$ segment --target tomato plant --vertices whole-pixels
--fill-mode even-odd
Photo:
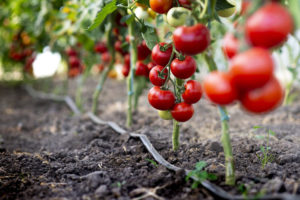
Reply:
[[[174,59],[171,63],[171,70],[175,77],[182,79],[186,79],[190,77],[195,73],[197,66],[196,61],[190,56],[186,56],[183,60],[177,59],[179,58]]]

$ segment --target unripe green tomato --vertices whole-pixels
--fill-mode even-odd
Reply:
[[[167,14],[167,21],[170,26],[176,27],[181,26],[185,24],[188,18],[191,14],[191,11],[183,7],[174,7],[170,9]]]
[[[138,19],[146,21],[149,17],[149,15],[147,11],[146,11],[141,7],[137,7],[134,11],[135,14]]]
[[[235,12],[236,10],[236,6],[235,2],[230,2],[233,6],[233,7],[226,9],[218,11],[217,14],[222,17],[228,17],[232,16]]]
[[[165,111],[159,110],[158,113],[160,117],[161,118],[165,120],[172,120],[173,118],[170,111]]]

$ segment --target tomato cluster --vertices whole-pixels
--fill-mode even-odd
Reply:
[[[272,2],[264,5],[255,12],[246,20],[245,31],[246,39],[251,48],[239,54],[240,42],[232,33],[227,33],[224,38],[222,48],[225,55],[231,60],[228,72],[211,72],[205,79],[203,85],[206,96],[214,103],[221,105],[225,105],[230,104],[237,100],[241,102],[242,107],[246,110],[253,113],[264,113],[272,110],[279,106],[284,96],[284,92],[279,82],[274,75],[274,63],[271,55],[270,50],[279,46],[287,39],[288,34],[293,31],[293,20],[287,9],[278,3]],[[276,18],[276,23],[273,22]]]
[[[84,69],[84,65],[81,62],[80,57],[79,59],[79,54],[75,49],[74,47],[70,47],[66,49],[66,53],[68,57],[68,61],[69,67],[68,74],[69,78],[73,78],[76,77],[82,73]]]

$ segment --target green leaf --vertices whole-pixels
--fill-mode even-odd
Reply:
[[[117,9],[116,2],[117,4],[117,0],[112,0],[112,1],[104,6],[98,13],[95,19],[94,20],[93,24],[88,28],[88,30],[92,30],[101,25],[101,24],[107,16],[108,15],[115,11]]]
[[[197,170],[201,170],[206,166],[206,162],[205,161],[201,161],[196,163],[196,168]]]
[[[169,31],[169,32],[166,33],[164,37],[164,39],[165,39],[169,38],[172,34],[173,33]]]
[[[136,2],[147,6],[148,7],[150,7],[149,0],[137,0]]]
[[[194,183],[193,181],[192,188],[193,189],[199,188],[198,187],[199,183],[195,181]]]
[[[269,130],[269,134],[273,135],[274,137],[276,134],[276,133],[270,129]]]
[[[266,137],[262,135],[256,135],[255,137],[258,139],[264,139]]]
[[[215,181],[213,180],[217,180],[217,176],[215,174],[209,173],[208,174],[207,179],[210,180]]]
[[[147,25],[144,26],[144,31],[142,28],[142,36],[146,43],[146,44],[151,51],[155,45],[156,45],[158,41],[159,43],[159,39],[156,33],[155,29]]]
[[[217,0],[215,8],[216,11],[224,10],[230,8],[231,8],[235,6],[231,4],[227,1],[225,0]]]
[[[255,126],[252,128],[256,130],[257,129],[263,128],[260,126]]]
[[[128,24],[131,22],[132,19],[133,21],[134,17],[133,15],[126,15],[122,17],[120,21],[121,23],[125,23],[124,22]]]

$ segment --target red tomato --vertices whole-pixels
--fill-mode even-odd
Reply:
[[[71,68],[75,68],[80,66],[80,59],[76,56],[70,56],[69,59],[69,63]]]
[[[120,34],[120,32],[118,28],[113,28],[112,31],[115,36],[119,36]]]
[[[222,45],[222,49],[226,57],[230,59],[234,57],[237,53],[239,49],[239,43],[237,37],[236,39],[232,33],[227,33],[224,37]]]
[[[105,43],[103,42],[100,42],[96,43],[96,44],[94,48],[95,52],[99,53],[103,53],[107,52],[107,48]]]
[[[110,53],[108,52],[104,52],[103,54],[102,52],[101,59],[103,63],[109,63],[111,60],[112,59]]]
[[[185,84],[185,90],[183,94],[182,93],[182,97],[184,101],[185,102],[189,104],[193,104],[198,102],[201,99],[202,95],[202,88],[200,82],[198,82],[194,80],[190,80],[186,83]]]
[[[98,71],[101,72],[104,70],[105,66],[103,64],[99,64],[98,67]]]
[[[124,57],[124,64],[130,66],[130,54],[126,54]]]
[[[172,45],[169,46],[165,51],[161,51],[160,48],[160,46],[163,46],[167,44],[165,43],[158,43],[160,44],[156,44],[152,50],[152,60],[157,64],[163,66],[167,65],[170,59],[172,52]]]
[[[171,64],[171,71],[175,77],[182,79],[186,79],[190,77],[195,73],[197,66],[196,61],[190,56],[186,56],[184,60],[182,60],[182,61],[177,58],[172,61]]]
[[[81,73],[81,69],[79,68],[73,68],[69,69],[68,73],[68,77],[71,78],[73,78],[77,76]]]
[[[140,45],[139,44],[137,48],[138,54],[138,60],[145,60],[151,53],[151,51],[147,46],[145,41],[143,41]]]
[[[149,1],[151,9],[156,12],[162,14],[167,13],[168,11],[172,6],[173,0],[151,0]]]
[[[261,48],[253,48],[235,56],[232,60],[230,66],[229,73],[231,76],[233,81],[237,88],[242,89],[252,89],[260,87],[267,83],[272,76],[273,72],[273,61],[271,56],[268,50]]]
[[[165,81],[166,81],[168,72],[167,68],[163,71],[166,75],[162,76],[165,78],[163,79],[159,77],[159,72],[161,72],[162,71],[164,67],[159,65],[158,65],[154,67],[153,67],[150,72],[149,74],[149,78],[152,84],[156,86],[160,86],[164,85]]]
[[[175,103],[175,97],[173,93],[169,90],[161,90],[159,86],[153,86],[148,93],[148,100],[151,106],[157,109],[162,110],[168,110],[172,109]]]
[[[194,110],[192,105],[184,102],[176,104],[175,104],[174,108],[171,111],[172,116],[175,120],[179,122],[183,122],[187,121],[192,118],[193,114],[194,114]]]
[[[147,66],[149,71],[150,72],[152,68],[156,66],[157,65],[153,62],[149,62]]]
[[[236,89],[231,81],[230,76],[224,72],[214,71],[207,75],[204,80],[203,85],[204,91],[209,100],[213,102],[214,103],[221,105],[225,105],[230,104],[236,100],[238,96],[237,90]]]
[[[196,24],[198,25],[190,26],[181,26],[175,29],[173,33],[173,41],[175,46],[177,50],[184,54],[193,55],[203,52],[209,45],[210,43],[210,35],[209,31],[206,26],[205,26],[201,24]]]
[[[243,94],[241,98],[241,103],[243,107],[244,108],[248,111],[254,113],[262,113],[266,112],[271,111],[280,105],[284,96],[284,92],[280,84],[276,78],[272,77],[263,87],[248,91]]]
[[[148,77],[149,72],[148,69],[147,65],[140,61],[137,61],[136,66],[136,68],[135,75],[139,76],[143,76]]]
[[[117,40],[114,45],[115,50],[120,53],[123,54],[124,54],[124,52],[122,48],[122,42],[119,40]]]
[[[283,43],[287,38],[288,34],[293,31],[293,19],[288,10],[282,6],[278,3],[269,3],[258,10],[247,20],[245,28],[246,35],[251,45],[260,47],[269,48],[275,47]]]
[[[122,73],[124,77],[127,77],[129,75],[130,69],[130,65],[124,64],[122,68]]]
[[[77,56],[78,55],[76,50],[70,47],[66,50],[66,54],[69,56]]]
[[[187,8],[191,8],[191,4],[190,0],[178,0],[180,5],[183,7]]]

